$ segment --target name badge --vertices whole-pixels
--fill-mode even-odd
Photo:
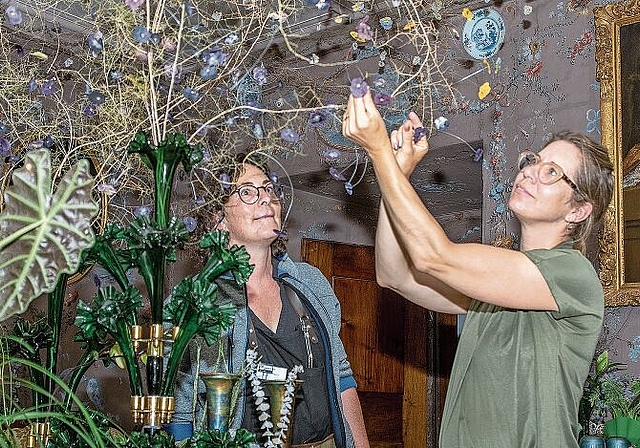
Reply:
[[[287,377],[288,370],[286,368],[263,364],[264,363],[259,363],[256,370],[256,375],[260,380],[267,381],[285,381]]]

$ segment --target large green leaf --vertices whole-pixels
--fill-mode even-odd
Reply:
[[[98,206],[91,197],[93,179],[89,172],[88,160],[81,160],[68,170],[58,184],[56,191],[52,195],[51,166],[50,153],[46,148],[30,151],[25,157],[24,167],[14,170],[12,184],[5,192],[5,207],[0,215],[0,322],[17,313],[24,312],[32,300],[44,293],[52,292],[61,273],[75,273],[79,268],[81,251],[93,244],[95,237],[90,223],[98,211]]]

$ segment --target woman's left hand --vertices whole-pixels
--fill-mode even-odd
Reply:
[[[396,150],[395,154],[397,162],[404,175],[408,178],[422,158],[425,156],[429,149],[427,134],[420,119],[414,112],[410,112],[406,121],[396,130],[392,131],[390,139],[394,150]]]

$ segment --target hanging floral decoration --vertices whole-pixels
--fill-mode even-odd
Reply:
[[[302,366],[297,365],[289,369],[284,386],[284,394],[280,411],[279,421],[274,424],[272,421],[271,408],[268,397],[266,395],[262,382],[257,373],[260,369],[260,359],[258,354],[255,350],[249,349],[246,353],[246,362],[245,369],[248,380],[255,402],[256,409],[258,413],[258,419],[261,424],[262,434],[265,440],[264,447],[271,448],[276,448],[282,446],[286,439],[293,411],[294,405],[297,376],[305,370]]]

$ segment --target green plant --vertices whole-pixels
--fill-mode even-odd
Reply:
[[[42,294],[53,292],[61,275],[75,273],[81,265],[81,252],[93,244],[94,236],[91,224],[99,209],[91,195],[93,183],[88,160],[82,159],[66,172],[53,192],[51,170],[51,155],[48,149],[37,149],[26,154],[23,167],[15,170],[12,177],[12,184],[5,191],[5,205],[0,216],[0,300],[0,322],[13,315],[24,312],[31,302]]]
[[[112,435],[111,428],[123,434],[112,422],[99,412],[87,408],[63,380],[38,363],[26,358],[10,355],[9,350],[25,353],[32,353],[38,351],[23,340],[12,335],[6,335],[0,339],[0,377],[3,399],[0,411],[0,447],[19,447],[19,441],[14,438],[9,430],[12,425],[18,423],[47,421],[50,426],[51,436],[47,447],[52,448],[104,448],[117,446],[116,440]],[[12,374],[18,367],[27,367],[32,373],[37,372],[38,376],[45,379],[44,384],[51,384],[62,392],[74,405],[74,410],[70,412],[63,399],[27,378]],[[15,386],[29,390],[43,398],[28,406],[22,406],[13,397],[12,391]],[[10,346],[21,346],[20,350],[11,349]]]
[[[580,435],[589,434],[590,422],[595,419],[603,419],[606,413],[605,396],[605,382],[610,374],[621,369],[626,368],[624,364],[616,362],[610,360],[608,351],[603,351],[596,359],[593,367],[584,384],[583,395],[579,404],[578,420],[582,428]]]
[[[579,408],[579,418],[584,432],[588,434],[590,423],[595,422],[604,423],[603,433],[607,437],[624,437],[635,445],[640,445],[640,389],[640,379],[618,374],[627,366],[625,364],[613,362],[609,359],[608,352],[604,351],[598,356],[593,370],[585,383],[584,393]]]
[[[625,377],[606,377],[602,383],[602,388],[604,392],[604,398],[603,402],[612,418],[625,417],[636,419],[640,416],[640,379],[632,379]]]
[[[49,293],[47,319],[33,322],[18,318],[11,332],[2,338],[2,357],[0,361],[0,379],[4,391],[0,418],[0,427],[5,428],[18,420],[50,422],[52,430],[69,431],[84,440],[101,440],[95,424],[82,425],[78,423],[78,413],[67,413],[53,393],[57,386],[76,404],[82,420],[90,419],[88,412],[75,397],[71,390],[56,376],[57,360],[64,292],[69,274],[75,273],[81,267],[83,251],[92,245],[95,239],[91,222],[97,214],[98,207],[92,196],[93,181],[88,160],[80,160],[67,171],[53,188],[51,158],[49,150],[43,148],[26,153],[23,166],[13,171],[12,182],[4,192],[5,204],[0,216],[0,315],[0,322],[22,312],[40,295]],[[12,394],[15,385],[31,391],[31,407],[21,407]],[[28,379],[12,375],[12,370],[17,364],[28,371]],[[7,446],[14,442],[3,430],[0,445]],[[41,350],[46,354],[43,360]]]
[[[180,163],[188,173],[203,156],[200,148],[192,148],[181,134],[170,134],[155,148],[145,134],[139,133],[131,142],[129,151],[140,155],[143,161],[154,173],[155,187],[155,214],[139,216],[126,227],[116,224],[109,224],[87,256],[88,260],[99,263],[114,277],[116,284],[102,287],[91,303],[79,302],[76,323],[80,330],[76,338],[90,348],[109,338],[119,346],[128,373],[131,395],[138,396],[145,394],[169,396],[173,394],[178,367],[189,342],[199,334],[211,345],[232,321],[236,308],[230,303],[219,303],[217,299],[217,287],[214,281],[225,272],[231,272],[238,284],[246,282],[252,270],[246,248],[237,246],[228,247],[228,234],[215,230],[203,236],[199,247],[208,251],[209,256],[202,270],[197,275],[184,277],[174,288],[169,300],[165,301],[165,264],[176,260],[176,250],[182,247],[189,237],[185,224],[180,220],[168,214],[174,175]],[[133,325],[139,325],[137,314],[142,305],[142,294],[127,280],[127,271],[136,268],[144,282],[151,309],[151,324],[162,326],[166,321],[179,328],[165,366],[164,354],[147,351],[147,388],[143,387],[138,356],[130,330]]]
[[[248,448],[256,445],[256,440],[255,435],[244,429],[239,429],[232,435],[228,432],[222,432],[218,430],[207,430],[198,432],[188,439],[180,443],[179,446],[194,448]]]
[[[176,252],[189,238],[184,222],[168,214],[174,174],[181,163],[188,172],[202,157],[201,151],[190,147],[183,136],[171,134],[156,147],[151,145],[144,134],[140,134],[131,142],[130,153],[137,153],[153,172],[156,185],[155,216],[139,216],[127,226],[109,225],[95,238],[90,223],[99,208],[91,199],[91,183],[87,162],[82,161],[60,180],[56,194],[51,194],[51,166],[47,149],[27,154],[24,167],[14,172],[14,184],[6,191],[6,206],[0,217],[0,258],[8,268],[1,270],[3,285],[0,289],[0,321],[25,310],[34,299],[43,293],[49,293],[47,318],[36,322],[18,318],[10,333],[5,335],[6,349],[3,353],[2,386],[10,391],[2,397],[12,396],[11,387],[18,385],[32,391],[31,406],[25,407],[5,399],[0,427],[5,428],[17,421],[48,422],[52,431],[51,446],[144,446],[145,437],[130,434],[116,439],[104,436],[111,425],[97,413],[88,411],[74,393],[84,372],[99,358],[108,363],[110,349],[117,345],[127,370],[132,395],[144,395],[140,354],[131,335],[131,327],[138,324],[138,312],[142,306],[142,294],[127,280],[127,271],[136,267],[144,281],[152,312],[152,323],[161,327],[167,321],[178,328],[166,366],[162,349],[147,357],[147,395],[172,395],[179,362],[190,340],[198,334],[211,344],[232,321],[235,310],[231,303],[218,303],[215,281],[223,272],[231,272],[239,284],[245,283],[252,269],[246,249],[236,246],[228,248],[228,236],[225,232],[214,231],[204,236],[199,244],[210,256],[199,274],[182,279],[174,289],[165,311],[165,263],[176,260]],[[101,287],[91,303],[79,302],[76,319],[79,330],[75,340],[83,343],[85,352],[74,369],[68,384],[55,375],[63,300],[69,275],[80,269],[83,263],[100,263],[115,278],[115,284]],[[29,379],[14,376],[9,365],[18,365],[29,372]],[[159,435],[147,439],[152,446],[172,446]],[[11,446],[10,439],[4,431],[0,437],[0,446]],[[62,391],[63,399],[54,395],[55,387]]]

